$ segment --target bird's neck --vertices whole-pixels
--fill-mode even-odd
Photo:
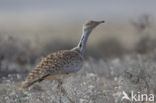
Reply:
[[[82,55],[84,55],[86,47],[86,45],[89,35],[91,32],[91,30],[89,30],[83,29],[83,32],[81,38],[77,47],[81,54]]]

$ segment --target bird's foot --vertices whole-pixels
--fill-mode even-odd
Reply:
[[[67,97],[67,99],[71,102],[69,103],[74,103],[69,97],[67,92],[66,91],[63,87],[62,84],[63,82],[60,80],[56,80],[58,81],[58,85],[57,88],[58,88],[60,92],[61,93],[65,96]],[[61,103],[61,94],[60,94],[60,103]]]

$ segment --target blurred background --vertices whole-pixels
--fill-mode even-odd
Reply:
[[[121,58],[125,55],[134,55],[138,54],[146,58],[151,57],[155,60],[155,55],[154,55],[156,43],[156,24],[155,17],[156,19],[156,14],[154,10],[156,9],[155,5],[156,1],[150,0],[139,0],[135,1],[125,0],[127,1],[119,0],[120,1],[107,0],[103,1],[99,0],[95,1],[91,0],[68,1],[48,0],[42,1],[44,0],[16,0],[12,1],[8,0],[1,0],[0,5],[0,61],[11,63],[18,65],[25,65],[29,64],[34,65],[43,57],[52,52],[62,49],[69,49],[77,45],[80,39],[82,32],[82,25],[85,21],[90,20],[104,20],[107,22],[105,24],[101,25],[93,31],[88,41],[87,50],[88,55],[96,59],[102,59],[116,58]],[[1,62],[1,68],[5,67]]]
[[[156,64],[155,66],[156,58],[156,11],[155,0],[76,0],[26,0],[0,0],[0,101],[4,103],[47,103],[48,100],[51,103],[58,103],[58,97],[56,100],[53,95],[59,95],[54,91],[58,89],[50,82],[39,83],[38,90],[44,89],[44,92],[33,92],[29,95],[18,91],[17,88],[25,79],[28,73],[39,63],[42,58],[55,51],[63,49],[70,49],[76,46],[80,39],[82,32],[82,27],[83,23],[89,20],[105,20],[106,22],[95,29],[90,36],[87,45],[86,60],[82,69],[74,78],[70,77],[64,85],[71,96],[75,96],[77,103],[103,103],[104,101],[107,103],[121,103],[121,93],[124,91],[129,94],[131,90],[141,93],[151,93],[156,95]],[[89,101],[87,102],[81,102],[83,101]]]
[[[105,24],[101,25],[93,31],[88,41],[87,50],[88,55],[96,59],[105,59],[116,58],[121,58],[125,55],[133,55],[138,54],[146,58],[151,57],[155,60],[155,55],[154,55],[156,43],[156,20],[155,5],[156,1],[150,0],[139,0],[135,1],[125,0],[127,1],[120,0],[116,1],[112,0],[103,0],[105,1],[97,0],[83,0],[75,1],[71,0],[67,1],[51,0],[16,0],[12,1],[8,0],[0,0],[0,60],[1,68],[5,68],[9,65],[3,65],[2,60],[3,61],[19,65],[24,65],[29,64],[33,65],[48,54],[57,50],[64,49],[69,49],[77,45],[80,39],[82,32],[82,25],[85,21],[90,20],[104,20],[107,22]]]

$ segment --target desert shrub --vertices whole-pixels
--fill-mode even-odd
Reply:
[[[156,39],[154,39],[150,38],[150,33],[149,29],[151,28],[153,24],[152,23],[151,16],[147,14],[143,14],[145,15],[141,15],[137,20],[133,21],[131,21],[131,23],[134,28],[139,36],[140,39],[136,45],[134,51],[135,51],[140,54],[147,54],[155,49],[156,41]]]
[[[155,90],[156,90],[156,83],[155,79],[156,73],[156,66],[154,61],[148,60],[144,60],[140,57],[134,59],[130,56],[126,56],[126,58],[122,59],[118,59],[118,58],[105,61],[101,59],[101,60],[98,61],[93,59],[94,58],[89,58],[84,64],[83,68],[78,72],[72,76],[64,80],[63,86],[67,92],[69,97],[76,103],[101,103],[105,102],[112,103],[121,103],[122,93],[124,91],[129,94],[131,90],[136,91],[134,92],[148,93],[146,94],[151,93],[156,94]],[[25,92],[22,92],[17,89],[18,85],[19,86],[26,76],[27,75],[16,74],[14,75],[9,75],[8,77],[4,78],[1,80],[0,89],[0,100],[4,102],[4,103],[8,102],[9,103],[13,102],[20,103],[59,103],[60,101],[60,95],[61,97],[61,101],[64,103],[69,103],[68,99],[65,95],[61,94],[57,88],[57,83],[53,81],[44,81],[40,83],[35,85],[34,88],[29,91]],[[129,103],[129,101],[123,101],[123,103]]]

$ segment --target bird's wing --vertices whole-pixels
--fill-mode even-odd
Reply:
[[[46,57],[42,60],[41,61],[32,72],[30,72],[25,82],[24,81],[25,88],[29,87],[30,85],[31,83],[31,85],[36,82],[41,81],[46,77],[50,75],[62,74],[65,73],[71,72],[74,70],[64,70],[65,65],[67,65],[71,63],[75,60],[79,60],[81,59],[78,53],[79,52],[68,50],[60,50],[62,51],[58,51],[51,54]]]

